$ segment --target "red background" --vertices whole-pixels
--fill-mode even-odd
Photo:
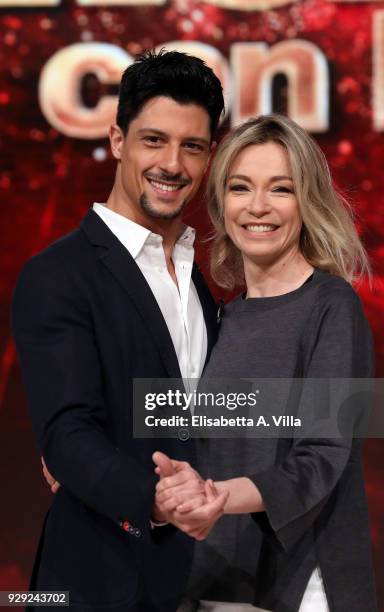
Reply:
[[[83,140],[66,137],[51,127],[40,111],[37,92],[39,74],[46,61],[59,49],[75,42],[93,41],[113,43],[133,54],[145,48],[177,40],[198,40],[217,48],[228,59],[231,43],[243,41],[259,41],[272,45],[280,41],[298,38],[315,43],[326,56],[330,72],[330,128],[316,137],[329,161],[336,183],[353,203],[358,214],[360,230],[374,265],[375,277],[373,292],[364,286],[360,290],[375,337],[377,353],[377,376],[384,376],[384,333],[382,325],[384,254],[383,184],[384,136],[372,128],[372,29],[374,12],[384,9],[384,2],[336,3],[324,0],[306,0],[270,11],[225,10],[194,0],[171,1],[160,7],[79,7],[74,2],[64,0],[59,6],[51,8],[0,8],[0,55],[2,70],[0,86],[0,118],[1,160],[0,179],[2,246],[0,258],[0,403],[1,536],[0,559],[0,590],[26,589],[44,513],[49,504],[50,493],[43,481],[26,411],[26,403],[9,328],[9,306],[12,290],[20,267],[31,255],[74,227],[94,200],[104,201],[112,185],[114,164],[109,153],[104,161],[96,161],[93,155],[96,148],[109,148],[106,140]],[[365,446],[365,467],[380,609],[384,611],[384,490],[384,444],[382,440],[368,440]],[[189,209],[187,221],[197,227],[201,238],[207,235],[209,228],[204,205],[196,201]],[[274,110],[285,110],[284,81],[276,79]],[[201,242],[198,246],[198,258],[205,269],[207,259],[207,246]]]

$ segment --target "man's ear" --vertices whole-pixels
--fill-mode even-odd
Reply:
[[[122,149],[124,142],[125,137],[120,127],[116,124],[111,124],[109,131],[109,137],[111,150],[112,154],[115,159],[120,160],[122,156]]]

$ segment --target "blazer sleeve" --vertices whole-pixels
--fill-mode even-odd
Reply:
[[[295,544],[317,519],[342,475],[350,456],[352,448],[359,453],[360,442],[351,438],[350,434],[337,438],[311,437],[306,434],[306,438],[295,438],[285,458],[278,464],[261,473],[248,476],[259,489],[265,505],[266,512],[252,514],[253,519],[257,522],[266,535],[272,537],[276,544],[286,550]],[[311,337],[311,347],[305,374],[306,378],[341,378],[346,379],[372,376],[372,344],[370,331],[358,297],[350,286],[345,285],[324,300],[315,309],[305,333]]]
[[[103,376],[88,303],[83,292],[63,269],[44,254],[31,259],[22,271],[15,289],[12,308],[12,320],[13,332],[20,359],[33,428],[41,454],[45,457],[48,467],[63,486],[89,506],[118,523],[125,520],[136,527],[142,526],[142,535],[149,537],[149,522],[157,477],[132,457],[115,447],[106,434],[107,413],[103,398]]]

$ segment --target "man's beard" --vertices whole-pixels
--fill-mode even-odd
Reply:
[[[143,211],[149,216],[156,219],[168,220],[172,220],[178,217],[186,206],[187,202],[186,200],[183,200],[178,208],[169,212],[164,212],[156,210],[152,205],[145,193],[140,195],[139,203]]]

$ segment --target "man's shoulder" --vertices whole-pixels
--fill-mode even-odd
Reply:
[[[81,265],[83,259],[81,255],[87,249],[86,240],[82,231],[78,228],[59,238],[39,252],[33,255],[24,265],[23,270],[31,272],[41,270],[56,270],[58,273],[67,267],[71,261],[76,261],[78,265]]]
[[[79,226],[70,232],[60,237],[50,244],[37,254],[37,257],[40,257],[44,259],[55,259],[56,257],[69,256],[76,253],[84,248],[88,243],[83,232]]]
[[[74,279],[89,276],[89,272],[92,268],[97,257],[97,253],[91,244],[81,225],[69,233],[62,236],[26,261],[22,267],[19,274],[17,285],[31,284],[35,283],[40,286],[46,287],[64,283],[66,279]]]

